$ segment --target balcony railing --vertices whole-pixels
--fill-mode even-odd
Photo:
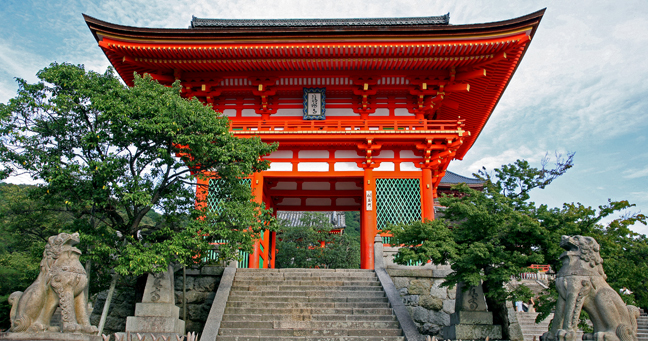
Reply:
[[[324,131],[328,132],[361,131],[422,131],[455,132],[462,129],[464,125],[463,120],[411,120],[332,120],[328,119],[323,121],[286,120],[284,121],[264,121],[238,122],[230,121],[230,130],[235,131],[269,131],[276,132],[285,131],[289,132],[304,131]]]

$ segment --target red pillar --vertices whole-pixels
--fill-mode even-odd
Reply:
[[[252,177],[252,193],[256,202],[260,204],[263,202],[263,177],[261,173],[254,173]],[[256,240],[253,246],[253,251],[250,255],[249,260],[249,268],[253,269],[259,268],[260,247],[260,240]]]
[[[271,232],[270,237],[270,243],[271,243],[269,255],[270,259],[270,268],[275,268],[276,250],[276,232]]]
[[[363,193],[364,197],[363,204],[361,211],[361,220],[360,243],[361,260],[360,265],[361,269],[374,269],[374,250],[373,246],[377,228],[376,205],[375,200],[376,196],[375,189],[375,180],[373,176],[373,169],[368,167],[364,169],[363,188],[364,189]]]
[[[434,185],[432,179],[432,170],[428,168],[423,168],[422,171],[421,199],[422,209],[422,220],[434,220]]]
[[[196,194],[196,198],[195,207],[199,210],[204,208],[207,204],[208,193],[209,179],[200,177],[197,179]]]

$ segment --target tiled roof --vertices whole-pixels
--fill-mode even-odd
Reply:
[[[303,226],[301,219],[305,212],[299,211],[277,211],[277,220],[287,220],[291,226]],[[317,212],[327,216],[332,225],[336,228],[346,228],[345,212],[339,211],[330,211],[328,212]]]
[[[460,175],[449,171],[446,171],[446,172],[440,183],[443,184],[448,184],[452,185],[461,183],[465,183],[469,185],[472,184],[482,184],[485,182],[483,181],[475,178],[471,178],[463,176]]]
[[[235,27],[307,27],[330,26],[399,26],[422,25],[449,25],[449,13],[441,16],[419,17],[387,18],[374,18],[324,19],[213,19],[192,17],[191,28]]]

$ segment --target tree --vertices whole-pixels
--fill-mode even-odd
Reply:
[[[0,279],[0,330],[10,328],[9,314],[11,307],[6,300],[13,291],[23,291],[35,280],[40,271],[40,264],[43,254],[43,250],[49,237],[67,229],[74,223],[73,216],[65,212],[65,205],[51,206],[39,199],[40,188],[32,185],[16,185],[0,183]],[[92,284],[90,294],[106,289],[108,281],[100,275],[108,271],[95,271],[91,276]],[[155,211],[151,211],[142,221],[146,224],[153,223],[156,215]]]
[[[489,308],[495,313],[496,322],[508,326],[505,301],[527,301],[532,295],[531,291],[522,285],[511,291],[504,286],[511,278],[529,270],[529,265],[550,263],[555,271],[561,267],[557,257],[564,251],[558,247],[561,234],[577,234],[593,236],[602,244],[602,249],[609,248],[602,255],[606,271],[620,275],[624,280],[616,279],[635,292],[648,277],[643,265],[628,267],[633,273],[622,274],[606,265],[628,264],[636,261],[636,256],[627,254],[631,248],[644,255],[646,239],[631,232],[627,227],[637,221],[645,223],[645,215],[634,214],[615,221],[606,227],[600,224],[602,218],[631,206],[626,202],[611,202],[600,207],[599,211],[577,204],[565,204],[562,209],[550,209],[545,205],[537,206],[529,200],[531,190],[545,187],[572,167],[573,153],[565,159],[557,157],[555,168],[547,168],[547,159],[543,160],[541,169],[531,167],[528,162],[521,160],[488,173],[483,169],[476,175],[486,182],[483,191],[474,190],[462,184],[455,187],[462,195],[454,197],[441,197],[439,201],[445,208],[441,219],[392,227],[394,243],[405,245],[398,252],[395,261],[402,264],[412,261],[432,261],[437,264],[450,264],[454,272],[447,277],[444,285],[453,286],[462,281],[472,286],[482,283]]]
[[[227,119],[195,99],[188,100],[181,97],[179,81],[170,87],[162,86],[148,76],[135,78],[135,85],[131,88],[122,84],[109,68],[104,74],[84,71],[83,66],[55,63],[37,73],[40,82],[32,84],[18,78],[18,95],[7,103],[0,105],[0,152],[0,161],[4,167],[4,175],[26,173],[41,183],[37,194],[44,203],[59,207],[72,216],[73,222],[64,229],[82,232],[81,248],[85,250],[85,256],[121,274],[138,274],[165,270],[170,262],[194,265],[196,256],[210,248],[210,238],[227,239],[230,243],[218,249],[221,259],[235,258],[237,249],[251,250],[252,241],[262,229],[272,228],[267,211],[253,201],[250,189],[240,179],[267,168],[267,162],[260,160],[260,156],[272,152],[277,146],[264,144],[259,138],[241,139],[231,136]],[[220,191],[210,193],[212,206],[202,203],[196,206],[194,188],[198,179],[203,179],[212,174],[218,174]],[[144,223],[145,216],[154,209],[162,215],[154,225]]]
[[[334,229],[327,216],[320,213],[313,213],[307,212],[301,217],[301,226],[292,226],[286,221],[281,222],[277,236],[277,267],[282,268],[359,268],[360,257],[358,240],[345,233],[341,234],[333,234],[329,232]],[[322,243],[326,244],[323,248]]]

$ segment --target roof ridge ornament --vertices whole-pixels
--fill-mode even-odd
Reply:
[[[322,26],[400,26],[423,25],[449,25],[449,21],[450,13],[440,16],[418,17],[371,18],[326,18],[320,19],[316,18],[308,19],[221,19],[199,18],[192,16],[190,28],[205,28],[228,27],[305,27],[309,26],[313,27]]]

